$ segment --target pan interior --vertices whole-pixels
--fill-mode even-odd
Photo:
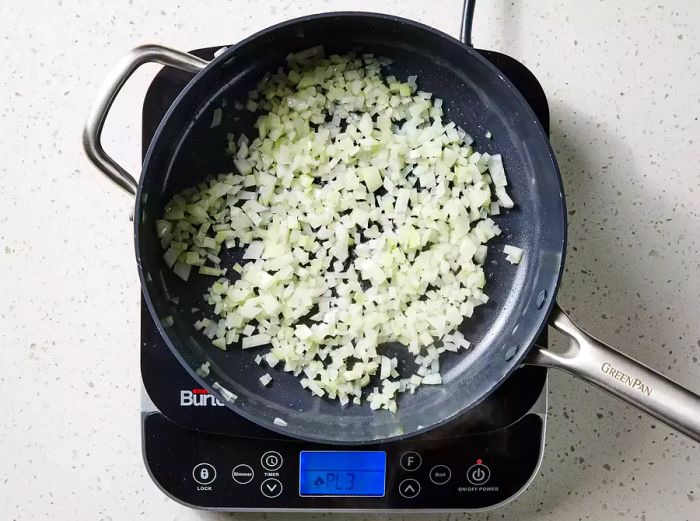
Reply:
[[[136,240],[145,298],[170,348],[203,386],[222,396],[222,400],[239,413],[265,427],[294,437],[331,443],[355,444],[406,436],[438,425],[479,403],[519,364],[543,326],[560,277],[565,237],[565,210],[559,174],[545,134],[517,90],[475,51],[442,34],[415,23],[382,15],[342,13],[307,17],[268,29],[231,48],[187,86],[170,110],[153,139],[145,161],[137,208]],[[224,153],[227,133],[254,135],[254,114],[224,109],[223,123],[210,129],[213,112],[226,98],[229,108],[235,100],[243,100],[265,72],[284,66],[286,54],[323,43],[327,53],[368,52],[394,60],[386,72],[405,80],[408,75],[418,75],[419,88],[444,99],[445,119],[454,121],[474,137],[477,151],[502,154],[516,207],[494,218],[504,232],[490,242],[486,266],[488,302],[459,328],[474,346],[467,352],[447,353],[440,359],[444,385],[422,387],[414,394],[401,395],[398,412],[371,411],[368,405],[341,408],[337,402],[312,396],[293,375],[254,364],[254,357],[266,348],[243,351],[234,344],[224,352],[214,347],[192,324],[209,311],[202,297],[214,278],[193,274],[185,284],[166,268],[154,224],[172,195],[203,180],[205,176],[232,171],[231,158]],[[507,262],[502,250],[506,243],[525,249],[523,261],[516,267]],[[257,379],[268,371],[275,380],[265,389]],[[210,374],[203,376],[194,373],[206,361],[210,362]],[[241,250],[227,253],[227,262],[240,260]],[[401,354],[402,346],[386,345],[384,351]],[[285,421],[286,427],[275,425],[275,418]],[[484,138],[489,130],[493,139]]]

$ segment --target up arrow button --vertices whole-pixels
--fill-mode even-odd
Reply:
[[[402,497],[409,499],[416,497],[419,493],[421,489],[420,485],[418,481],[414,479],[405,479],[400,483],[399,488],[399,492]]]

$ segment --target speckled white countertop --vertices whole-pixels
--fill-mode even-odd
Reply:
[[[103,179],[82,155],[80,132],[90,103],[108,68],[133,45],[158,42],[183,49],[232,43],[273,23],[303,14],[332,10],[374,10],[408,17],[457,35],[461,1],[369,1],[189,2],[122,0],[4,1],[0,3],[2,72],[0,79],[0,394],[0,520],[264,519],[326,519],[332,516],[263,514],[214,515],[190,510],[165,497],[150,480],[141,461],[139,430],[138,308],[139,289],[132,248],[129,198]],[[700,3],[692,1],[580,2],[495,0],[478,2],[474,34],[476,46],[499,50],[522,60],[541,79],[552,110],[552,141],[561,166],[568,199],[570,238],[566,272],[559,299],[586,328],[695,390],[700,390],[700,265],[699,258],[700,132],[700,34],[694,26],[700,15]],[[502,509],[479,515],[424,515],[421,519],[504,519],[573,521],[582,519],[697,520],[700,516],[700,447],[589,386],[560,373],[552,373],[547,452],[538,478],[522,496]],[[106,130],[106,147],[133,172],[138,170],[141,101],[155,66],[139,71],[120,96]],[[357,521],[375,516],[342,515]]]

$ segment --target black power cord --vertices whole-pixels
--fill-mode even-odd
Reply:
[[[462,13],[462,22],[460,34],[460,40],[467,45],[472,46],[472,28],[475,6],[476,0],[465,0]]]

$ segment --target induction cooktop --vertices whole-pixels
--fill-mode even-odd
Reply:
[[[547,401],[547,369],[533,366],[522,367],[480,405],[448,423],[416,437],[372,445],[352,446],[325,445],[282,436],[242,418],[198,385],[170,352],[142,301],[141,326],[141,370],[143,387],[141,416],[143,457],[151,478],[170,498],[195,508],[226,511],[474,511],[493,508],[514,499],[534,478],[543,456]],[[155,77],[144,100],[142,142],[144,154],[163,115],[192,75],[166,66]],[[549,112],[546,97],[535,76],[517,60],[493,51],[479,50],[518,88],[533,109],[545,129],[549,131]],[[203,58],[212,59],[218,47],[190,51]],[[537,344],[546,345],[546,329]]]

